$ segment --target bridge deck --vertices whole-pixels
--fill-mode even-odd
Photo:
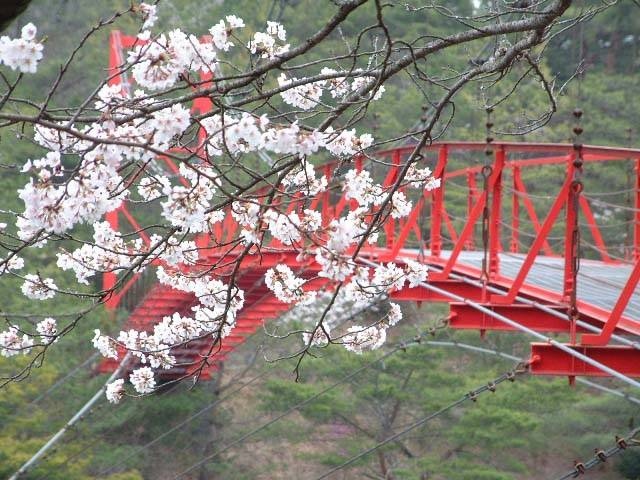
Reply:
[[[581,260],[578,276],[578,300],[580,304],[590,305],[607,312],[612,310],[631,272],[633,265],[625,264],[607,264],[603,262],[592,260]],[[564,260],[559,257],[538,256],[525,281],[525,284],[545,289],[559,297],[562,293]],[[502,277],[515,278],[520,270],[525,258],[524,254],[500,253],[500,273]],[[636,289],[624,313],[625,318],[638,322],[640,328],[640,287]],[[478,251],[462,251],[458,259],[458,264],[480,269],[482,264],[483,253]],[[441,257],[445,259],[450,256],[450,251],[442,251]],[[424,254],[429,255],[428,251]]]

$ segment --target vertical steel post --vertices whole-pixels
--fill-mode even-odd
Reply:
[[[518,180],[521,180],[520,167],[514,166],[512,170],[513,191],[512,200],[512,217],[511,240],[510,251],[513,253],[518,253],[519,249],[519,226],[520,204],[518,185]]]
[[[109,63],[108,72],[109,78],[108,83],[110,86],[122,84],[122,80],[121,76],[118,72],[118,68],[122,61],[121,47],[122,48],[121,34],[117,29],[110,32],[109,41]]]
[[[564,256],[563,295],[563,301],[569,302],[575,289],[574,278],[575,263],[574,259],[576,252],[577,245],[575,245],[577,240],[574,233],[577,225],[578,213],[578,203],[573,180],[571,180],[571,186],[567,193],[567,199],[565,205],[566,212],[565,223]],[[576,154],[574,153],[569,156],[566,171],[567,179],[572,179],[575,172],[574,163],[576,159]]]
[[[492,186],[490,219],[489,232],[489,272],[490,279],[499,274],[499,254],[502,248],[500,236],[501,232],[501,206],[502,184],[502,173],[506,157],[504,147],[501,147],[495,151],[494,172],[494,181]]]
[[[633,250],[633,257],[634,261],[640,260],[640,157],[635,159],[635,180],[634,184],[635,188],[634,195],[634,207]]]
[[[118,72],[118,68],[122,63],[122,52],[121,54],[122,44],[121,33],[115,30],[110,33],[109,40],[109,67],[108,71],[110,78],[108,82],[109,86],[122,85],[122,77]],[[117,282],[117,275],[113,272],[104,272],[102,276],[102,287],[103,291],[109,291],[113,289]],[[119,227],[118,209],[105,213],[105,219],[113,230],[117,231]],[[106,309],[111,310],[117,308],[118,299],[112,295],[104,303]]]
[[[467,207],[467,217],[469,217],[477,199],[477,186],[475,176],[476,174],[471,169],[467,169],[467,184],[468,188]],[[469,250],[474,250],[475,248],[474,236],[472,234],[465,243],[465,247]]]
[[[434,190],[432,199],[431,210],[430,252],[432,256],[439,257],[441,253],[442,245],[441,229],[444,204],[445,181],[444,174],[448,157],[448,150],[446,145],[440,146],[438,161],[434,172],[434,176],[441,179],[441,183],[440,187]]]
[[[117,275],[112,271],[102,273],[102,287],[103,291],[109,291],[113,290],[117,282]],[[117,231],[119,226],[118,209],[105,213],[105,219],[110,226],[115,231]],[[111,310],[115,309],[118,304],[118,296],[110,295],[104,303],[106,309]]]
[[[390,187],[397,181],[401,160],[401,153],[400,149],[397,149],[392,152],[392,165],[390,173],[385,182],[384,187]],[[396,221],[390,215],[386,221],[385,227],[384,227],[386,239],[386,247],[392,250],[395,239],[395,231]]]

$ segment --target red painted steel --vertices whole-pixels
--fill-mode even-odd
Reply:
[[[625,309],[629,303],[630,299],[636,288],[640,279],[640,260],[638,260],[635,265],[615,305],[600,334],[586,334],[582,336],[582,343],[586,345],[604,345],[608,343],[614,330],[619,324]]]
[[[492,295],[491,300],[496,303],[503,304],[509,304],[513,303],[529,272],[543,243],[550,232],[562,208],[566,204],[568,193],[571,187],[572,180],[567,177],[561,190],[553,204],[530,249],[519,272],[506,295]]]
[[[489,227],[489,261],[488,267],[489,279],[499,274],[499,254],[502,250],[500,238],[501,232],[501,227],[502,183],[503,171],[506,159],[505,151],[503,147],[498,147],[495,152],[495,159],[493,169],[493,181],[491,187],[490,226]]]
[[[474,205],[477,200],[478,195],[477,190],[476,173],[471,171],[470,169],[467,169],[467,185],[468,189],[467,202],[467,216],[470,215]],[[471,236],[465,244],[465,250],[474,250],[475,245],[474,238]]]
[[[635,189],[634,200],[634,213],[633,217],[634,219],[633,238],[633,260],[636,261],[640,259],[640,156],[635,161],[635,180],[634,185]]]
[[[563,333],[568,331],[569,322],[535,307],[526,304],[498,305],[488,303],[483,306],[497,313],[507,317],[531,329],[541,332],[548,332]],[[489,330],[508,331],[517,331],[514,327],[506,324],[464,303],[450,303],[450,314],[449,327],[456,329]],[[564,308],[560,306],[555,306],[554,311],[563,312]],[[579,328],[578,332],[587,332],[584,328]]]
[[[495,153],[486,189],[478,190],[476,177],[483,170],[480,165],[451,170],[449,166],[456,155],[464,152],[481,155],[487,144],[479,142],[446,142],[425,147],[425,157],[418,162],[429,162],[427,152],[437,153],[433,174],[442,180],[442,188],[413,197],[414,207],[408,218],[398,221],[388,218],[384,225],[384,247],[365,246],[359,253],[373,261],[393,261],[402,266],[405,259],[417,259],[438,269],[431,272],[429,282],[450,293],[478,302],[486,300],[486,289],[451,276],[460,275],[474,281],[482,277],[480,269],[461,262],[461,252],[478,248],[477,226],[486,205],[490,213],[488,250],[489,284],[506,290],[503,295],[491,295],[484,306],[536,331],[570,333],[570,323],[515,300],[521,295],[564,312],[576,287],[573,283],[575,264],[570,261],[576,247],[573,229],[582,213],[603,262],[613,266],[621,264],[612,259],[587,199],[576,188],[577,172],[573,161],[576,152],[572,144],[492,143]],[[243,257],[237,270],[236,284],[245,291],[245,308],[239,312],[235,330],[220,344],[212,345],[210,340],[196,340],[175,350],[185,365],[162,374],[167,378],[193,373],[203,357],[215,355],[203,372],[206,378],[215,368],[215,362],[221,360],[267,320],[275,318],[289,309],[289,305],[277,301],[263,284],[266,269],[284,263],[309,280],[304,289],[317,290],[328,288],[326,280],[317,278],[318,266],[311,258],[301,259],[297,252],[267,237],[259,253],[253,252]],[[624,317],[623,313],[640,279],[640,150],[584,146],[581,155],[584,163],[634,160],[636,170],[633,257],[637,261],[614,307],[605,310],[581,300],[577,302],[577,318],[604,330],[599,335],[577,329],[583,344],[571,347],[624,373],[638,376],[637,349],[608,346],[612,333],[640,335],[640,321]],[[229,244],[237,234],[239,227],[227,210],[224,222],[215,226],[211,236],[202,235],[197,238],[202,263],[221,276],[230,274],[241,251]],[[147,330],[164,316],[176,311],[188,313],[195,300],[193,296],[156,285],[131,314],[127,325]],[[406,301],[445,301],[451,304],[451,327],[481,330],[512,330],[503,324],[465,304],[451,303],[450,298],[421,287],[407,288],[390,293],[391,299]],[[565,177],[542,225],[522,175],[522,170],[548,165],[566,165]],[[549,237],[552,229],[563,227],[565,232],[563,245],[557,251],[564,251],[563,292],[555,292],[527,283],[527,276],[539,253],[554,256]],[[592,369],[550,345],[533,344],[533,373],[561,375],[593,374]],[[461,231],[457,232],[445,205],[446,181],[465,175],[467,180],[467,218]],[[324,226],[356,204],[342,196],[334,201],[329,190],[310,200],[309,206],[321,212]],[[387,188],[397,184],[404,160],[412,153],[414,146],[404,146],[370,155],[391,165],[381,183]],[[113,32],[110,38],[110,84],[129,85],[117,74],[117,66],[122,64],[122,49],[132,47],[136,39]],[[510,239],[509,252],[526,254],[520,270],[514,278],[505,277],[500,270],[500,253],[503,247],[502,241]],[[121,217],[148,243],[148,236],[139,225],[125,204],[105,216],[113,229],[119,229]],[[513,188],[511,218],[502,219],[503,181],[510,174]],[[141,275],[135,275],[104,303],[108,309],[116,309]],[[303,208],[305,199],[295,195],[278,205],[284,211],[291,212]],[[520,226],[525,219],[531,223],[534,237],[529,245],[523,245]],[[213,108],[210,99],[201,96],[194,101],[193,110],[203,114]],[[174,150],[204,156],[205,131],[200,130],[195,151]],[[118,286],[118,278],[112,271],[103,275],[104,290]],[[319,167],[330,182],[337,162]],[[167,156],[162,158],[171,172],[178,172],[177,165]],[[354,158],[355,169],[366,168],[364,156]],[[512,227],[505,240],[501,227],[503,223]],[[430,251],[422,252],[424,234],[428,238]],[[449,252],[443,249],[445,240],[453,242]],[[565,212],[564,220],[557,223],[563,208]],[[424,218],[430,210],[430,220],[424,225]],[[214,81],[210,76],[201,78],[206,82]],[[443,225],[449,237],[443,238]],[[114,366],[104,363],[103,370]]]
[[[530,372],[536,375],[548,375],[573,377],[578,376],[608,376],[607,374],[581,360],[576,358],[561,350],[549,344],[543,343],[531,343]],[[593,346],[567,345],[573,349],[625,375],[633,377],[640,377],[640,350],[631,347],[621,346]]]
[[[431,225],[431,238],[430,245],[431,255],[439,258],[442,248],[441,226],[442,218],[442,213],[444,209],[444,196],[446,185],[443,181],[441,187],[432,192]],[[448,149],[445,144],[439,148],[438,161],[433,175],[437,178],[442,178],[446,169],[448,154]]]
[[[579,249],[577,232],[579,228],[578,223],[579,205],[578,200],[582,186],[578,179],[580,172],[580,167],[576,167],[576,155],[574,153],[568,158],[566,172],[566,181],[572,180],[566,194],[565,213],[566,211],[565,224],[564,255],[564,265],[563,274],[564,278],[563,287],[563,301],[569,303],[572,296],[578,287],[574,284],[575,270],[577,265],[575,259],[578,254]]]
[[[514,167],[512,171],[512,191],[513,189],[512,200],[511,225],[511,232],[510,253],[518,253],[520,249],[519,231],[520,225],[520,199],[519,197],[520,193],[518,189],[517,180],[516,180],[520,175],[520,167]]]

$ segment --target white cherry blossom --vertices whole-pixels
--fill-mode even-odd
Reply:
[[[157,148],[162,149],[168,147],[173,137],[181,135],[187,128],[190,123],[190,111],[181,105],[173,105],[172,107],[154,112],[149,124],[154,133],[154,143]]]
[[[5,259],[0,259],[0,275],[1,275],[10,271],[17,271],[23,269],[25,264],[23,258],[17,255],[13,254],[14,255],[9,256]]]
[[[158,176],[142,178],[138,186],[138,192],[143,199],[147,201],[151,201],[161,197],[164,190],[170,190],[170,181],[165,175],[160,175]]]
[[[107,336],[101,334],[100,330],[96,329],[94,332],[94,336],[92,342],[93,345],[104,357],[116,359],[118,358],[118,353],[116,347],[116,343],[111,339]]]
[[[125,393],[124,384],[124,379],[117,379],[106,386],[105,394],[107,399],[110,403],[116,404],[120,402],[123,397]]]
[[[229,36],[231,32],[233,27],[227,27],[224,20],[220,20],[217,24],[213,25],[209,30],[212,37],[212,40],[217,49],[227,52],[228,50],[235,45],[229,40]]]
[[[399,191],[395,191],[392,196],[391,205],[392,203],[391,217],[396,219],[401,218],[408,216],[411,212],[413,206],[411,201],[407,200],[406,196],[403,192]]]
[[[44,344],[49,344],[55,340],[56,340],[57,328],[57,323],[55,319],[50,317],[45,318],[36,325],[36,331],[40,334],[41,338],[41,342]]]
[[[395,303],[390,303],[390,309],[387,315],[387,322],[390,327],[394,326],[402,320],[403,316],[401,309],[399,305]]]
[[[405,270],[406,274],[406,278],[409,283],[409,289],[418,286],[421,282],[425,282],[427,280],[428,270],[428,265],[409,259],[405,261],[406,265]]]
[[[307,332],[303,333],[303,342],[305,346],[307,345],[320,347],[325,346],[329,343],[331,331],[327,326],[324,326],[324,330],[321,328],[317,328],[313,334]]]
[[[5,64],[13,70],[18,70],[22,73],[35,73],[39,62],[43,57],[43,45],[35,40],[37,29],[31,22],[22,28],[20,38],[12,39],[7,36],[0,37],[0,64]]]
[[[17,327],[12,326],[6,331],[0,332],[0,355],[6,357],[10,357],[21,353],[26,354],[30,353],[30,348],[33,344],[33,341],[25,334],[21,336]]]
[[[302,286],[307,282],[303,279],[295,276],[292,270],[286,265],[279,265],[268,270],[265,275],[265,284],[274,294],[279,300],[285,303],[297,302],[304,299],[308,299],[309,295],[302,290]]]
[[[324,81],[318,81],[314,82],[309,82],[295,87],[291,87],[283,91],[280,95],[284,102],[290,105],[304,110],[308,110],[314,107],[318,104],[323,93]],[[288,79],[284,72],[278,78],[278,85],[283,88],[299,80],[294,77]]]
[[[57,287],[52,279],[48,278],[43,278],[38,275],[28,274],[24,276],[25,281],[22,285],[21,290],[24,295],[28,298],[36,300],[46,300],[54,297],[56,293]]]
[[[138,5],[137,9],[141,14],[144,21],[142,28],[144,30],[151,28],[157,20],[157,6],[149,4],[143,2]]]
[[[156,384],[153,370],[149,367],[142,367],[133,371],[130,376],[129,379],[131,383],[137,392],[141,394],[145,394],[153,392]]]
[[[374,350],[381,347],[386,342],[386,329],[374,325],[368,327],[354,326],[350,327],[347,332],[348,332],[342,339],[343,344],[346,349],[352,352],[359,354],[369,350]]]

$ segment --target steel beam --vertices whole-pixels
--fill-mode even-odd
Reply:
[[[542,343],[531,343],[531,373],[535,375],[573,376],[596,376],[605,377],[609,375],[601,370],[574,357],[550,344]],[[566,344],[566,346],[624,375],[631,377],[640,377],[640,350],[626,346],[598,346],[570,345]]]
[[[542,311],[532,306],[523,304],[505,305],[483,304],[485,308],[489,309],[535,331],[546,332],[568,332],[570,325],[568,321]],[[449,326],[454,329],[494,330],[499,331],[517,331],[515,328],[465,303],[450,303],[450,311]],[[587,332],[583,328],[578,332]]]
[[[390,293],[390,297],[395,300],[401,301],[436,302],[450,302],[451,298],[447,296],[439,294],[420,286],[411,288],[406,287],[399,291],[394,291]],[[461,281],[453,280],[430,280],[429,284],[437,287],[457,295],[476,301],[481,301],[482,295],[482,289]]]

